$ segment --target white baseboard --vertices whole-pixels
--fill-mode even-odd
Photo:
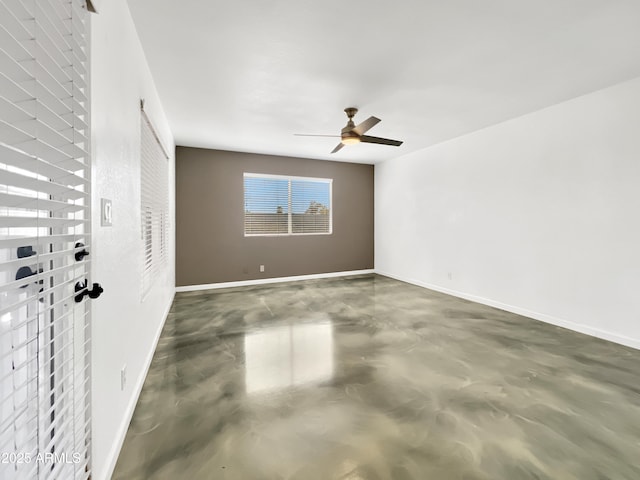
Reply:
[[[368,269],[364,270],[360,270],[336,272],[325,273],[284,277],[280,277],[240,281],[224,282],[220,283],[206,284],[176,287],[176,292],[184,292],[236,287],[258,285],[276,283],[305,280],[340,277],[345,276],[368,274],[374,273],[374,269]]]
[[[378,270],[375,273],[418,286],[443,293],[500,309],[547,323],[581,333],[640,350],[640,340],[615,333],[562,319],[546,314],[507,304],[494,300],[454,290],[438,285],[428,283]]]
[[[134,393],[125,411],[125,418],[117,432],[116,439],[107,457],[106,479],[110,479],[112,476],[132,418],[145,381],[162,332],[174,299],[172,294],[164,313],[163,318],[156,332],[152,347],[145,360],[144,372],[138,378],[134,387]]]

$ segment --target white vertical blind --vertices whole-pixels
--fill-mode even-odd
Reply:
[[[332,179],[270,175],[264,174],[244,173],[244,236],[278,235],[332,234]]]
[[[168,157],[146,113],[141,109],[141,234],[143,245],[142,298],[147,294],[158,274],[166,270],[168,263],[167,240],[169,228]]]
[[[90,330],[88,302],[75,303],[75,285],[89,278],[90,270],[89,256],[78,262],[74,255],[90,244],[90,178],[88,96],[88,20],[81,0],[0,0],[0,451],[3,456],[0,465],[0,479],[86,479],[90,477],[90,433],[89,386]]]

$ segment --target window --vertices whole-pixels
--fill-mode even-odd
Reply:
[[[307,178],[245,173],[244,178],[244,236],[332,234],[332,179]]]
[[[144,110],[141,110],[141,228],[143,244],[143,259],[142,294],[143,298],[150,289],[158,274],[165,271],[168,261],[167,243],[168,227],[168,156],[158,138]]]
[[[0,263],[0,453],[0,477],[4,480],[39,479],[63,479],[86,480],[91,478],[90,454],[91,450],[90,372],[91,344],[90,304],[75,297],[91,282],[91,256],[80,259],[76,256],[91,245],[90,226],[91,185],[90,136],[89,20],[84,0],[51,1],[23,0],[0,2],[0,71]]]

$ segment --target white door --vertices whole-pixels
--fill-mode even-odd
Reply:
[[[88,20],[84,2],[80,0],[0,0],[0,479],[86,479],[90,477],[90,449],[89,374],[90,342],[89,301],[84,294],[78,303],[75,297],[88,290],[80,287],[90,278],[90,256],[76,255],[89,250],[90,240],[90,192],[88,54]]]

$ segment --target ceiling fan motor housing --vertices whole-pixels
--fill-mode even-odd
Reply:
[[[354,107],[349,107],[344,110],[350,120],[353,118],[358,111],[358,109]]]
[[[341,135],[342,143],[347,144],[351,144],[358,143],[360,139],[360,135],[353,131],[355,127],[353,118],[359,109],[353,107],[349,107],[344,110],[348,117],[348,121],[346,126],[341,130]]]

